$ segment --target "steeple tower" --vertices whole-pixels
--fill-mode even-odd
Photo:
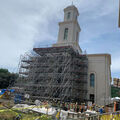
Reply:
[[[80,47],[79,46],[79,33],[81,30],[77,20],[77,18],[79,15],[79,13],[77,9],[74,5],[71,5],[64,9],[64,21],[59,23],[59,28],[58,39],[57,43],[53,45],[53,47],[62,46],[71,46],[80,53],[82,53],[82,51]]]

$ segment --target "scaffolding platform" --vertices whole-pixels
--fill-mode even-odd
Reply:
[[[20,86],[18,87],[23,87],[25,93],[29,93],[32,99],[47,100],[59,100],[63,102],[75,102],[82,103],[86,101],[87,99],[87,82],[88,64],[88,60],[86,55],[79,54],[79,53],[74,50],[71,46],[62,46],[64,47],[59,47],[39,48],[35,48],[32,50],[36,53],[35,54],[27,55],[21,58],[21,61],[19,70],[20,76],[18,81],[16,85]]]

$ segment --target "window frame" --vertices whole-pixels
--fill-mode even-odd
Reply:
[[[76,35],[76,41],[79,41],[79,32],[77,30]]]
[[[67,20],[70,19],[71,13],[72,12],[68,12],[67,15]]]
[[[68,38],[68,28],[65,28],[64,31],[64,40],[67,40]]]
[[[96,74],[92,73],[90,75],[90,87],[95,87],[95,75]]]

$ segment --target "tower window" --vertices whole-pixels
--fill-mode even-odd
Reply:
[[[65,28],[64,35],[64,40],[67,40],[68,36],[68,28]]]
[[[78,31],[76,34],[76,41],[78,41],[79,35]]]
[[[90,87],[94,87],[95,80],[95,76],[92,72],[92,74],[90,74]]]
[[[77,21],[77,17],[76,15],[76,19]]]
[[[70,19],[70,14],[72,13],[68,12],[67,17],[67,19]]]

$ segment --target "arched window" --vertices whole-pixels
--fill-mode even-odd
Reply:
[[[79,35],[78,31],[76,34],[76,41],[78,41]]]
[[[94,87],[95,81],[95,77],[94,73],[91,73],[90,76],[90,87]]]
[[[67,40],[68,36],[68,28],[65,28],[64,35],[64,40]]]
[[[70,14],[72,13],[68,12],[67,17],[67,19],[70,19]]]
[[[76,19],[77,21],[77,17],[76,15]]]

